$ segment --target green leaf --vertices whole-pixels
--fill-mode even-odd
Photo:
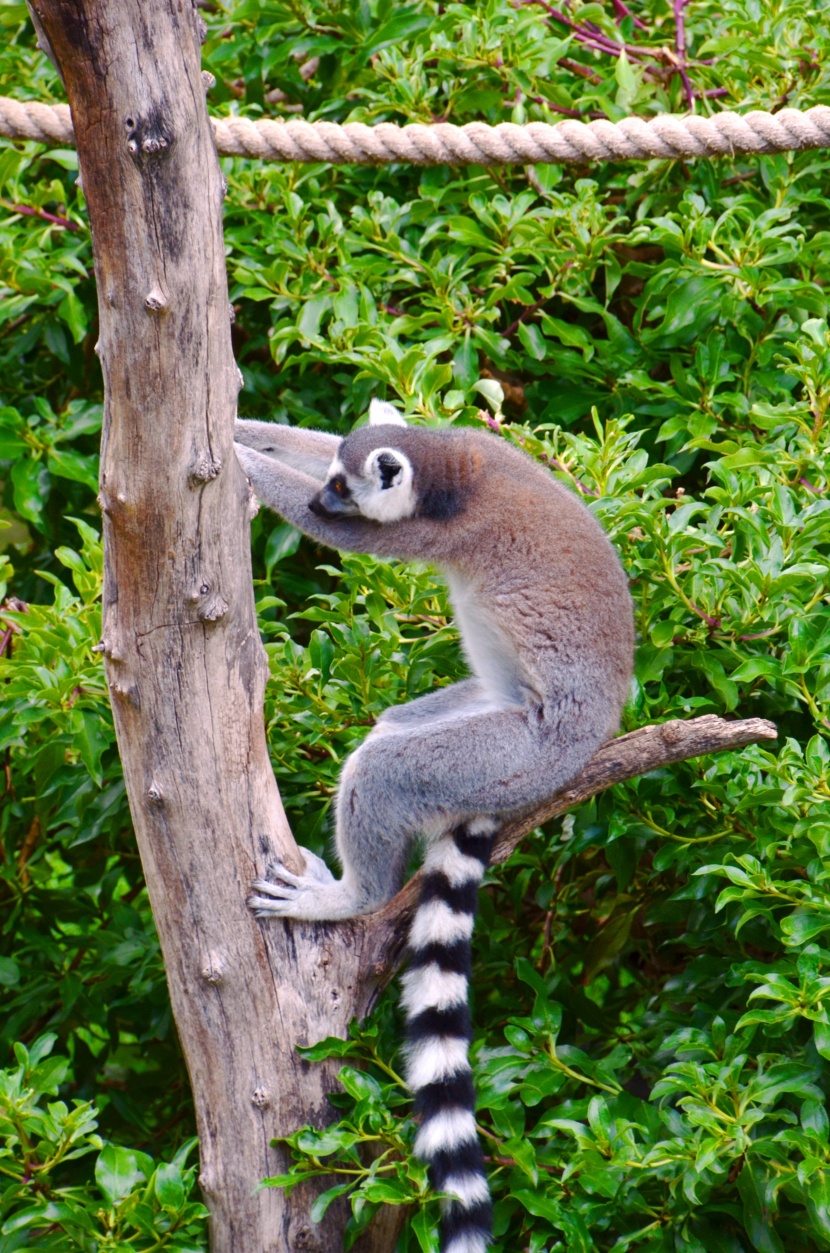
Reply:
[[[322,1221],[329,1206],[336,1198],[347,1194],[355,1185],[351,1182],[331,1187],[316,1197],[311,1207],[310,1216],[313,1222],[318,1223]]]
[[[422,1253],[435,1253],[438,1247],[435,1226],[430,1220],[426,1209],[419,1209],[411,1221],[411,1230],[417,1241]]]
[[[14,987],[19,983],[21,974],[19,964],[11,958],[5,957],[0,957],[0,985],[7,987]]]
[[[557,1200],[540,1192],[532,1192],[528,1190],[517,1190],[512,1193],[514,1199],[526,1209],[533,1216],[546,1219],[556,1226],[561,1226],[562,1208]]]
[[[825,1242],[830,1241],[830,1175],[825,1169],[815,1173],[808,1184],[806,1189],[807,1199],[807,1211],[814,1230]]]
[[[298,329],[303,338],[312,342],[320,338],[320,326],[322,319],[331,309],[331,297],[324,296],[308,300],[303,307],[303,311],[298,323]]]
[[[628,942],[636,911],[630,911],[610,919],[587,946],[584,956],[584,979],[589,982],[604,968],[613,962]]]
[[[743,1211],[746,1230],[753,1247],[759,1253],[785,1253],[785,1249],[772,1224],[773,1212],[771,1205],[770,1181],[766,1178],[760,1165],[747,1162],[742,1169],[737,1181],[738,1187],[743,1203]]]
[[[637,80],[627,56],[625,50],[621,50],[615,66],[615,78],[619,87],[616,102],[623,109],[627,108],[631,100],[636,96],[637,88]]]
[[[13,488],[13,496],[15,509],[22,518],[40,528],[42,524],[42,514],[49,492],[49,478],[43,463],[28,457],[17,461],[11,466],[10,477]]]
[[[0,406],[0,460],[14,460],[29,453],[28,446],[23,437],[23,419],[16,409],[6,406]]]
[[[80,343],[85,337],[88,327],[85,306],[73,291],[68,291],[58,307],[58,312],[69,328],[75,343]]]
[[[813,1035],[815,1046],[820,1055],[830,1061],[830,1024],[823,1022],[817,1021],[813,1023]]]
[[[128,1195],[138,1185],[144,1182],[152,1173],[152,1160],[145,1154],[112,1144],[106,1144],[95,1163],[95,1177],[99,1187],[109,1205],[116,1205]]]
[[[84,764],[93,780],[100,787],[103,782],[103,773],[101,767],[101,759],[103,754],[110,745],[111,739],[103,724],[99,713],[89,710],[77,710],[75,714],[75,724],[74,743]]]
[[[544,361],[549,354],[549,346],[546,342],[538,326],[520,323],[517,329],[520,340],[532,357],[539,361]]]
[[[382,48],[395,44],[427,28],[432,20],[429,14],[421,14],[409,11],[397,14],[381,25],[362,46],[362,52],[366,58],[372,56]]]
[[[361,1188],[362,1195],[374,1203],[393,1204],[408,1204],[411,1200],[411,1189],[404,1183],[391,1179],[381,1179],[375,1178],[364,1183]]]
[[[502,386],[496,380],[490,379],[479,379],[473,385],[476,391],[483,395],[486,401],[496,415],[500,414],[502,406],[504,402],[504,392]]]
[[[98,482],[97,471],[97,459],[90,457],[85,457],[70,451],[53,447],[49,451],[47,464],[50,472],[54,475],[85,484],[93,492],[97,491]]]
[[[808,943],[818,935],[830,929],[830,910],[825,914],[821,912],[806,911],[792,914],[782,919],[780,923],[782,933],[786,938],[786,942],[795,945],[803,945]]]
[[[161,1205],[177,1210],[181,1209],[186,1197],[181,1168],[173,1164],[161,1164],[156,1169],[153,1176],[154,1191]]]
[[[801,1106],[801,1122],[803,1127],[817,1136],[822,1143],[827,1144],[830,1131],[830,1124],[827,1111],[823,1103],[816,1100],[807,1100]]]

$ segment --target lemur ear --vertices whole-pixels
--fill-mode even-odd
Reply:
[[[377,425],[392,424],[406,426],[406,420],[399,410],[389,403],[372,398],[369,408],[369,425]]]

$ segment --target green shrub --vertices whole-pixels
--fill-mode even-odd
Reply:
[[[154,1253],[158,1250],[198,1253],[204,1246],[205,1206],[187,1199],[195,1184],[197,1168],[184,1165],[196,1141],[188,1140],[170,1162],[157,1164],[146,1153],[104,1142],[96,1132],[97,1111],[90,1102],[74,1101],[72,1110],[61,1100],[48,1102],[68,1076],[69,1065],[66,1057],[49,1057],[57,1036],[51,1034],[40,1037],[29,1051],[21,1044],[15,1044],[16,1067],[0,1071],[0,1171],[5,1179],[0,1201],[0,1252],[5,1253],[24,1247],[58,1251],[111,1249],[131,1253]],[[71,1164],[95,1151],[94,1181],[79,1182]]]
[[[640,646],[626,726],[703,713],[774,718],[779,746],[695,760],[621,785],[532,837],[486,881],[477,936],[475,1008],[479,1111],[496,1199],[496,1252],[809,1253],[829,1248],[830,914],[830,505],[828,501],[828,154],[501,170],[282,166],[227,160],[226,230],[243,414],[346,431],[376,394],[401,401],[417,421],[487,425],[539,458],[586,500],[613,536],[632,579]],[[188,1200],[193,1114],[131,830],[100,665],[95,441],[102,411],[91,250],[74,153],[5,142],[0,150],[0,561],[0,790],[3,1046],[39,1038],[3,1075],[0,1248],[204,1248],[202,1208]],[[685,68],[671,4],[648,0],[618,21],[614,4],[553,9],[546,4],[275,0],[206,5],[205,65],[218,79],[209,101],[216,110],[375,121],[526,121],[685,110],[694,90],[697,110],[828,103],[830,36],[807,0],[699,2],[685,10]],[[274,766],[297,838],[322,848],[339,764],[385,707],[462,673],[444,596],[428,571],[321,554],[264,511],[253,524],[260,621],[273,669],[265,707]],[[382,1201],[414,1205],[400,1249],[432,1249],[436,1203],[408,1150],[413,1130],[397,1069],[398,1017],[391,997],[351,1041],[318,1045],[346,1057],[338,1125],[290,1137],[299,1176],[340,1170],[353,1204],[352,1239]],[[26,99],[61,96],[19,3],[0,5],[0,92]],[[56,1036],[66,1060],[47,1057]]]

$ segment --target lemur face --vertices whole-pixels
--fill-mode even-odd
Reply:
[[[369,424],[343,440],[328,473],[325,485],[309,503],[310,510],[323,519],[347,515],[360,515],[377,522],[396,522],[410,517],[415,513],[417,502],[414,487],[414,475],[412,463],[400,446],[401,428],[406,431],[407,425],[403,415],[391,404],[373,398],[369,407]]]
[[[347,515],[360,515],[378,522],[395,522],[413,516],[417,504],[412,463],[403,451],[384,441],[385,432],[382,427],[376,430],[377,446],[367,453],[351,446],[348,439],[344,441],[329,470],[325,485],[309,502],[310,510],[321,518],[332,518]],[[387,428],[389,438],[397,433],[396,427],[390,424]]]

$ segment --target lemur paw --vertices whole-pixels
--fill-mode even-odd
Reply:
[[[297,875],[287,869],[281,861],[275,860],[269,864],[266,871],[268,878],[255,879],[252,886],[256,893],[262,893],[266,895],[251,895],[248,899],[248,905],[260,916],[274,916],[308,918],[319,917],[313,906],[313,899],[319,897],[321,889],[329,888],[337,882],[323,860],[304,848],[305,870],[303,874]]]

